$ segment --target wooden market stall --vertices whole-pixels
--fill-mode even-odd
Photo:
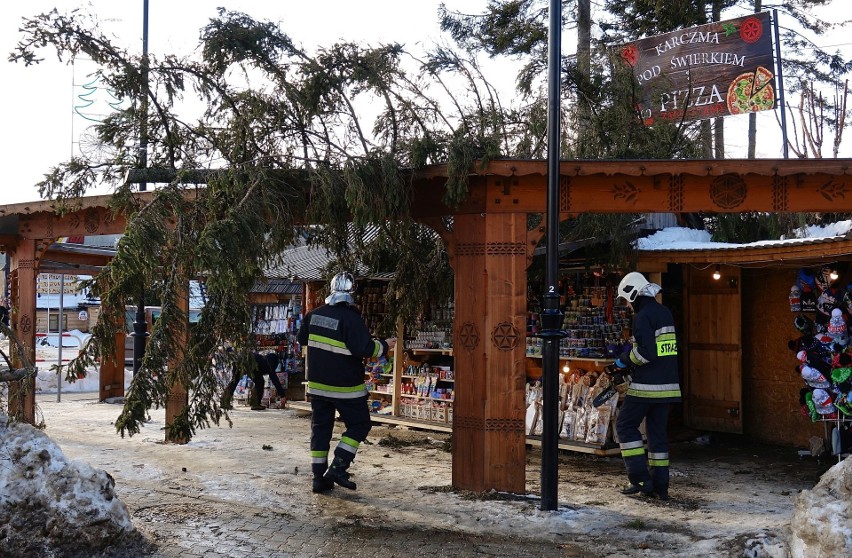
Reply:
[[[529,218],[546,211],[546,160],[502,160],[473,165],[468,174],[468,198],[453,208],[442,203],[450,170],[444,164],[418,170],[413,178],[412,214],[443,237],[455,274],[455,317],[452,334],[454,366],[456,374],[453,425],[453,487],[474,491],[497,490],[521,493],[525,491],[526,450],[525,417],[527,286],[527,269],[535,247],[545,233],[543,221]],[[667,212],[673,213],[775,211],[849,212],[852,208],[852,183],[849,159],[810,160],[562,161],[560,168],[559,216],[565,219],[582,212],[640,213]],[[105,208],[105,200],[87,199],[80,210],[58,216],[49,202],[0,207],[0,232],[3,248],[11,254],[14,303],[13,324],[31,350],[33,346],[34,282],[45,251],[57,236],[83,234],[91,228],[120,232],[124,225],[121,217],[111,218]],[[186,405],[186,394],[177,394],[171,405]],[[718,414],[718,407],[711,404],[704,407]],[[718,345],[732,345],[725,339],[717,340]]]
[[[667,267],[667,273],[682,281],[682,314],[684,405],[684,423],[691,428],[710,431],[742,433],[753,439],[767,443],[808,447],[811,436],[824,437],[826,432],[824,421],[814,422],[803,414],[799,395],[805,384],[797,367],[800,363],[788,345],[804,334],[793,326],[796,319],[814,320],[819,312],[816,308],[791,307],[789,297],[801,270],[809,270],[813,275],[826,268],[838,272],[834,287],[844,292],[852,279],[852,235],[762,242],[748,245],[708,248],[647,250],[641,252],[639,266]]]

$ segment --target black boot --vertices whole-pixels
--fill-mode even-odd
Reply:
[[[356,490],[356,484],[350,480],[350,474],[346,471],[351,463],[351,460],[346,460],[336,455],[334,459],[326,472],[324,478],[350,490]]]
[[[312,484],[312,493],[321,493],[326,492],[334,488],[334,483],[331,479],[320,476],[321,477],[314,477]]]
[[[625,495],[632,495],[637,494],[648,495],[654,492],[653,484],[649,482],[644,482],[637,484],[631,484],[621,490],[621,493]]]

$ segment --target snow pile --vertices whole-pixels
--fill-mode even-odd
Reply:
[[[731,246],[724,243],[710,243],[711,234],[705,230],[694,229],[679,227],[668,227],[647,237],[638,239],[636,247],[640,250],[676,249],[691,248],[716,247]]]
[[[795,238],[820,238],[840,236],[845,236],[852,228],[852,221],[848,220],[844,220],[823,226],[819,226],[815,225],[803,227],[794,231]]]
[[[82,462],[68,460],[57,445],[42,432],[27,424],[17,423],[8,424],[7,417],[0,414],[0,556],[53,556],[65,549],[72,549],[76,552],[99,549],[115,543],[125,535],[135,532],[126,505],[115,497],[113,478],[103,470],[95,469]]]
[[[769,244],[775,245],[782,243],[795,244],[800,243],[804,240],[811,240],[844,236],[852,230],[852,220],[838,222],[823,226],[807,226],[796,230],[793,237],[788,239],[756,241],[757,242],[739,244],[735,243],[712,242],[710,231],[680,227],[667,227],[647,237],[638,239],[636,243],[637,250],[702,250],[747,247],[758,247]]]
[[[825,558],[845,556],[852,556],[852,532],[849,527],[852,523],[852,459],[847,458],[828,470],[813,489],[802,491],[796,499],[792,525],[791,556],[798,558]]]

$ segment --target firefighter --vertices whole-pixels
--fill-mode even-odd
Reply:
[[[350,480],[348,469],[356,454],[358,447],[366,438],[371,428],[367,392],[364,381],[364,357],[383,357],[395,344],[395,339],[380,340],[372,338],[367,326],[354,304],[355,280],[350,272],[340,272],[330,282],[330,294],[325,300],[326,304],[305,315],[298,333],[298,343],[307,349],[307,391],[310,395],[312,414],[310,449],[312,461],[313,482],[312,489],[316,494],[333,489],[335,483],[348,489],[356,490],[356,483]],[[335,412],[339,413],[345,429],[334,451],[332,463],[328,466],[328,457],[335,419]]]
[[[616,425],[621,450],[630,483],[621,493],[628,495],[639,494],[668,499],[669,479],[669,461],[667,427],[670,404],[681,400],[677,356],[677,344],[674,321],[671,311],[654,298],[661,289],[659,285],[649,282],[640,272],[630,272],[622,279],[618,287],[618,296],[626,301],[634,312],[632,348],[618,357],[613,366],[616,371],[629,373],[631,380]],[[639,427],[645,419],[647,439],[647,454]]]

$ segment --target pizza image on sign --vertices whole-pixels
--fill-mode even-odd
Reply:
[[[739,75],[732,81],[728,89],[727,100],[727,107],[730,114],[734,115],[773,109],[775,102],[775,95],[773,83],[774,74],[764,66],[758,66],[754,72],[746,72]]]

